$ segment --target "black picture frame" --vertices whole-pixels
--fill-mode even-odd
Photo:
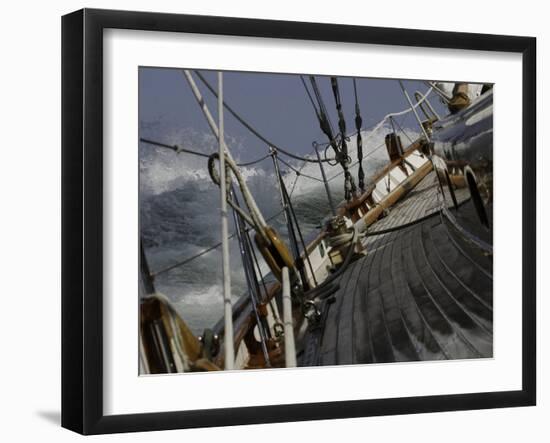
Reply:
[[[324,419],[524,406],[535,405],[536,401],[536,44],[536,38],[402,29],[203,16],[85,9],[63,16],[62,21],[62,426],[83,434],[93,434]],[[105,416],[103,412],[102,268],[103,264],[103,147],[103,31],[109,28],[308,40],[508,52],[522,54],[523,73],[522,166],[523,219],[522,300],[522,390],[513,391],[281,405]]]

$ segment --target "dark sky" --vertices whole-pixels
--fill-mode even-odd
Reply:
[[[297,75],[236,72],[224,72],[224,97],[228,103],[262,134],[280,146],[298,153],[312,152],[312,141],[326,142],[302,83]],[[207,124],[180,69],[158,68],[140,68],[139,83],[139,118],[141,124],[160,123],[163,129],[176,130],[191,128],[199,133],[210,133]],[[405,109],[408,105],[397,80],[358,78],[356,80],[364,129],[375,124],[387,114]],[[246,148],[246,153],[241,156],[241,161],[252,159],[266,152],[266,146],[226,112],[225,117],[225,134],[238,138]],[[339,82],[341,98],[346,119],[348,133],[354,132],[355,102],[352,78],[339,77]],[[337,133],[336,108],[329,77],[317,76],[317,81],[334,127]],[[214,97],[195,76],[196,81],[213,115],[217,120],[217,104]],[[405,80],[404,84],[412,99],[415,90],[425,93],[428,88],[423,82]],[[405,118],[401,117],[396,120],[409,128],[417,128],[413,114],[409,113]],[[215,71],[201,71],[210,83],[217,89],[217,76]],[[445,113],[436,96],[431,94],[431,102],[439,113]],[[306,84],[310,86],[306,76]]]

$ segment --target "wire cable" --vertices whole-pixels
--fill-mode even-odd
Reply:
[[[279,151],[288,156],[294,158],[298,160],[306,161],[314,163],[318,163],[318,160],[299,156],[282,148],[276,144],[269,140],[243,119],[224,99],[223,104],[226,110],[247,129],[258,138],[269,146],[275,148]],[[201,81],[214,96],[217,97],[217,92],[204,77],[200,72],[195,70],[194,72]],[[329,161],[325,159],[320,161]]]
[[[219,247],[222,245],[222,241],[207,248],[192,256],[188,257],[173,264],[152,272],[150,274],[151,277],[154,278],[160,275],[182,266],[198,258]],[[270,221],[276,218],[282,214],[285,210],[281,210],[276,213],[267,219],[265,221]],[[237,236],[237,232],[233,232],[232,234],[228,236],[228,239],[231,239]],[[253,228],[247,228],[245,232],[249,232]]]
[[[212,154],[207,154],[180,147],[179,145],[170,145],[160,142],[144,138],[140,138],[140,141],[151,145],[164,148],[169,149],[178,153],[182,152],[198,156],[200,157],[209,158]],[[250,166],[257,163],[269,158],[270,154],[266,154],[266,155],[258,159],[248,162],[242,163],[238,163],[237,166],[242,167]]]
[[[287,162],[280,158],[277,159],[290,169],[295,172],[297,176],[302,176],[307,178],[313,180],[320,182],[323,182],[323,180],[301,172],[302,171],[297,169]]]

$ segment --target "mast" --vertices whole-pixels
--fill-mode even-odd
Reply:
[[[226,178],[225,157],[223,104],[223,73],[219,70],[218,75],[218,131],[220,174],[220,189],[221,223],[222,257],[223,292],[224,304],[224,329],[225,333],[224,344],[225,370],[232,370],[234,366],[234,346],[232,313],[231,290],[229,259],[228,220],[227,205]]]

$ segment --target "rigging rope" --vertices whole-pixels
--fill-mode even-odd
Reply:
[[[331,83],[339,119],[338,123],[340,140],[341,140],[339,147],[335,135],[321,94],[318,85],[314,76],[309,76],[310,82],[317,101],[318,109],[314,106],[319,123],[320,128],[327,137],[330,145],[333,149],[335,153],[335,160],[342,166],[345,176],[345,198],[349,201],[355,192],[355,185],[353,179],[349,173],[348,169],[348,165],[350,161],[347,150],[346,135],[346,126],[342,108],[337,80],[335,77],[331,77]],[[306,89],[309,97],[309,92],[306,86]],[[302,80],[305,87],[305,81]],[[325,150],[325,158],[326,156],[326,148]]]
[[[341,155],[339,160],[341,165],[344,170],[345,182],[345,198],[348,202],[356,192],[356,187],[353,178],[349,172],[348,167],[351,159],[348,155],[348,152],[346,138],[346,124],[344,115],[342,110],[342,106],[338,81],[336,77],[331,77],[331,84],[335,101],[338,117],[338,125],[340,133],[341,141],[340,151]]]
[[[353,82],[355,101],[355,111],[356,115],[355,119],[355,123],[357,134],[356,145],[357,143],[357,153],[359,166],[358,173],[358,185],[361,191],[364,192],[365,188],[364,178],[365,176],[362,165],[363,154],[362,137],[361,133],[362,121],[358,99],[356,80],[357,79],[353,78]]]
[[[271,155],[267,154],[256,160],[243,163],[237,163],[237,166],[241,167],[245,167],[253,165],[259,163],[264,160],[268,158]]]
[[[413,143],[413,141],[410,136],[406,133],[401,124],[396,120],[392,118],[392,122],[393,120],[397,125],[401,131],[406,137],[409,141],[411,143]],[[404,121],[406,119],[403,119],[403,123]],[[395,133],[395,130],[394,131]]]
[[[262,351],[267,367],[271,367],[271,364],[267,347],[267,339],[270,335],[269,327],[266,323],[265,319],[260,316],[258,307],[260,294],[260,290],[257,276],[255,270],[250,249],[252,246],[250,240],[242,219],[238,217],[238,212],[233,213],[238,239],[241,246],[240,250],[251,301],[259,334]],[[235,200],[235,204],[239,207],[239,202],[236,196],[232,189],[231,194],[231,198]]]
[[[310,92],[302,75],[300,75],[300,79],[301,79],[303,85],[311,104],[318,119],[320,119],[320,115],[318,110],[315,104]]]
[[[376,147],[364,156],[364,158],[366,158],[372,155],[377,151],[383,147],[385,147],[385,143],[382,143]],[[340,171],[326,180],[329,182],[333,180],[344,173],[344,171]],[[359,163],[359,161],[356,161],[349,166],[351,168]]]
[[[431,85],[430,87],[418,102],[411,107],[409,107],[401,111],[387,114],[377,123],[369,128],[365,128],[365,132],[369,132],[368,133],[363,140],[363,142],[374,136],[377,130],[391,117],[396,117],[400,116],[405,115],[411,112],[423,103],[434,89]],[[319,146],[324,146],[328,143],[319,143],[318,142]],[[348,135],[351,136],[356,135],[356,132]]]
[[[290,169],[295,172],[297,176],[302,176],[315,181],[322,182],[323,182],[323,180],[301,172],[301,169],[303,169],[303,165],[299,170],[293,167],[292,165],[280,158],[277,159]]]
[[[292,188],[290,193],[290,197],[292,197],[293,194],[297,183],[301,175],[297,174],[296,173],[296,177],[293,183]],[[307,163],[305,162],[303,162],[301,167],[299,169],[300,174],[303,168],[304,168]]]
[[[248,238],[251,246],[250,251],[251,249],[253,259],[257,273],[260,277],[261,281],[264,291],[264,298],[263,296],[264,301],[267,300],[271,308],[275,321],[274,329],[276,324],[282,324],[278,314],[278,311],[274,305],[273,298],[268,298],[268,294],[267,283],[265,278],[261,270],[254,247],[252,245],[249,235],[249,231],[245,229],[245,234]]]
[[[307,283],[306,276],[302,261],[300,261],[300,255],[298,242],[292,218],[289,212],[289,204],[288,200],[285,196],[284,183],[280,170],[278,161],[278,157],[276,154],[277,150],[272,150],[272,158],[276,176],[276,178],[281,198],[281,204],[285,213],[285,218],[289,240],[293,255],[294,264],[300,275],[302,282]]]
[[[338,125],[340,133],[345,136],[346,132],[346,124],[343,112],[339,88],[338,81],[336,77],[331,77],[331,85],[333,92],[334,97],[338,116]],[[344,146],[341,148],[344,149]]]
[[[183,148],[178,145],[171,145],[156,141],[151,140],[144,138],[140,138],[140,141],[151,145],[164,148],[169,149],[178,153],[182,152],[198,156],[200,157],[209,158],[212,154],[207,154],[192,150]],[[250,166],[257,163],[269,158],[270,154],[268,154],[260,158],[249,162],[243,163],[237,163],[237,166],[242,167]]]
[[[150,272],[150,277],[154,278],[160,275],[182,266],[192,261],[221,246],[223,242],[219,242],[205,249],[194,255],[177,262],[171,265],[165,267],[153,272]],[[281,215],[285,211],[281,210],[276,213],[265,220],[268,222],[276,218]],[[228,236],[228,239],[231,239],[237,236],[237,232],[233,232],[232,234]],[[247,228],[245,232],[250,232],[251,228]]]
[[[317,282],[316,278],[311,262],[307,249],[299,224],[298,220],[296,215],[289,195],[283,179],[279,173],[279,180],[282,193],[286,208],[284,209],[288,209],[288,216],[289,226],[295,241],[295,237],[294,228],[295,227],[301,244],[303,249],[303,255],[305,256],[315,286],[317,286]],[[296,251],[297,255],[296,260],[301,261],[301,258],[298,251],[296,242]],[[277,161],[277,155],[273,158]]]
[[[211,155],[179,147],[178,145],[170,145],[156,141],[151,140],[144,138],[140,138],[140,141],[144,143],[150,144],[159,147],[161,147],[175,151],[176,153],[183,152],[191,154],[202,157],[208,158]]]
[[[288,156],[299,160],[316,163],[319,161],[305,157],[299,156],[282,148],[266,138],[262,135],[253,127],[242,118],[224,99],[223,104],[225,108],[229,111],[234,118],[253,134],[267,145],[275,148],[279,151]],[[214,96],[217,97],[217,92],[204,77],[199,71],[194,71],[197,76],[201,81]],[[328,161],[333,159],[324,159],[323,161]]]
[[[329,117],[321,94],[314,76],[309,76],[310,82],[316,98],[319,107],[319,111],[317,115],[319,120],[320,127],[323,132],[329,139],[329,141],[337,155],[339,154],[339,148],[335,141],[333,134],[333,129],[332,124]]]

